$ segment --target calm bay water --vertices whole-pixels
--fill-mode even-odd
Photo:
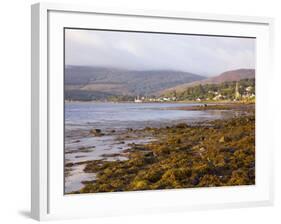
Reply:
[[[193,106],[199,104],[163,103],[108,103],[86,102],[71,102],[65,104],[65,163],[74,163],[84,161],[104,159],[109,160],[121,160],[127,158],[120,156],[113,156],[115,157],[105,156],[115,153],[119,153],[128,148],[130,143],[143,143],[153,141],[150,138],[127,140],[121,143],[117,139],[118,134],[123,132],[129,128],[135,129],[139,129],[147,127],[160,127],[183,122],[189,123],[208,120],[219,119],[229,116],[233,116],[233,111],[193,111],[177,110],[174,108],[185,106]],[[66,193],[78,190],[83,187],[82,181],[95,179],[95,174],[88,174],[82,171],[86,165],[76,165],[71,168],[68,174],[65,178],[65,191]],[[90,129],[100,129],[106,135],[99,137],[95,137],[89,134]],[[80,149],[88,149],[84,151]]]
[[[181,106],[193,106],[199,104],[160,103],[95,103],[91,102],[87,103],[81,102],[76,102],[72,103],[66,103],[65,108],[65,117],[66,131],[70,130],[92,128],[92,127],[99,128],[106,130],[114,128],[118,129],[133,128],[142,128],[148,125],[164,124],[179,120],[190,122],[219,118],[224,115],[221,113],[215,113],[208,111],[195,111],[173,110],[169,110],[169,108],[175,108]]]

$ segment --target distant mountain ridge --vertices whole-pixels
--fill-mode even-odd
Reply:
[[[195,86],[198,85],[215,84],[219,84],[225,82],[238,81],[244,79],[251,79],[255,78],[255,69],[236,69],[238,70],[233,70],[224,72],[217,76],[201,80],[187,83],[182,84],[163,90],[158,93],[159,94],[165,94],[165,93],[173,91],[180,92],[185,90],[189,87]]]
[[[167,70],[147,70],[141,71],[120,69],[116,68],[81,66],[66,66],[65,71],[65,93],[66,99],[82,100],[99,99],[114,95],[126,95],[130,96],[143,95],[141,96],[149,95],[162,90],[176,86],[182,83],[187,83],[205,79],[206,77],[191,73],[179,71]]]

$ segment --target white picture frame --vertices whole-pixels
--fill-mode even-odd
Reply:
[[[184,211],[194,209],[207,209],[233,207],[264,206],[273,204],[273,160],[272,141],[270,141],[270,108],[266,107],[270,89],[272,72],[273,26],[273,18],[207,14],[183,12],[150,11],[142,10],[104,9],[86,6],[39,3],[31,6],[32,24],[32,154],[31,212],[33,219],[41,220],[125,215],[129,212],[131,214]],[[171,190],[111,193],[76,195],[67,196],[63,194],[61,178],[63,174],[62,145],[62,123],[63,116],[61,104],[63,88],[62,84],[63,76],[62,64],[63,44],[62,27],[78,27],[107,29],[165,31],[212,34],[216,35],[253,36],[257,38],[256,78],[257,82],[256,87],[257,94],[256,113],[257,118],[256,125],[256,138],[257,182],[255,186]]]

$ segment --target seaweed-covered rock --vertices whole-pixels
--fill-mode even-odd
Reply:
[[[146,134],[151,135],[151,129],[156,140],[147,144],[133,144],[129,145],[129,149],[125,150],[128,156],[128,160],[120,161],[95,161],[87,162],[84,171],[97,174],[94,182],[85,182],[85,186],[77,193],[121,191],[178,188],[203,187],[244,185],[255,184],[255,120],[253,115],[246,117],[241,117],[225,120],[219,120],[208,122],[208,124],[193,125],[192,127],[185,125],[148,129],[138,131],[142,134]],[[75,164],[67,164],[66,167],[70,167]]]
[[[182,128],[180,129],[184,128],[188,128],[188,125],[185,123],[180,123],[176,125],[176,128]]]
[[[225,137],[223,136],[219,139],[219,143],[224,143],[225,141]]]
[[[103,136],[104,135],[101,130],[102,129],[92,129],[91,131],[90,129],[90,134],[94,135],[95,136]]]

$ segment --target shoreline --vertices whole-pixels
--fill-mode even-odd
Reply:
[[[254,104],[245,108],[240,106],[236,108],[228,105],[224,110],[244,110],[250,112],[246,115],[236,118],[203,122],[199,122],[189,125],[185,123],[159,128],[148,127],[140,130],[130,130],[124,136],[130,132],[140,136],[152,136],[155,140],[145,144],[136,144],[132,143],[129,148],[119,153],[107,156],[109,157],[122,156],[126,156],[128,160],[120,161],[92,160],[83,162],[85,165],[84,172],[90,174],[95,174],[97,179],[81,182],[85,185],[81,190],[68,193],[84,193],[141,190],[197,187],[216,186],[226,186],[254,184],[254,154],[255,150],[254,139]],[[240,155],[242,162],[248,163],[239,166],[238,162],[234,162]],[[201,107],[195,106],[194,110],[205,110]],[[215,107],[207,109],[218,110],[219,105]],[[232,168],[226,165],[232,161]],[[245,151],[247,147],[251,150],[249,152]],[[185,110],[187,108],[184,107],[179,109]],[[241,148],[235,147],[240,144]],[[118,140],[122,141],[122,137]]]
[[[228,103],[212,104],[208,103],[210,104],[205,103],[204,105],[202,102],[202,105],[196,106],[192,106],[186,107],[188,106],[178,107],[174,107],[169,109],[176,110],[181,110],[192,111],[196,111],[201,110],[199,111],[214,110],[235,110],[246,111],[250,111],[254,110],[255,106],[256,105],[251,103],[251,104],[233,103]]]
[[[199,101],[165,101],[161,102],[157,101],[150,102],[150,101],[139,102],[129,101],[99,101],[91,100],[87,101],[75,100],[68,101],[70,100],[64,100],[65,103],[105,103],[120,104],[124,103],[133,104],[168,104],[166,103],[171,104],[255,104],[255,102],[241,101],[231,101],[227,100],[209,101],[203,101],[205,100]]]

